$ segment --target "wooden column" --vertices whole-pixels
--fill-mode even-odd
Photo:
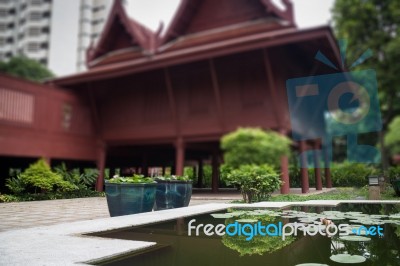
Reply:
[[[329,153],[327,149],[325,147],[324,152],[324,160],[325,166],[324,170],[325,176],[326,188],[332,188],[331,174],[330,169],[330,157],[328,153]]]
[[[184,142],[182,138],[178,138],[175,145],[176,152],[175,163],[175,175],[183,175],[184,171],[185,152],[185,147]]]
[[[301,161],[301,179],[302,189],[302,193],[308,193],[309,191],[309,184],[307,164],[307,160],[306,156],[303,152],[307,151],[306,150],[306,145],[305,141],[300,141],[299,146],[299,151],[301,155],[300,159]]]
[[[198,178],[197,187],[199,188],[203,187],[203,174],[204,176],[203,167],[203,161],[201,158],[198,162],[198,168],[199,166],[198,174]]]
[[[289,179],[288,162],[288,157],[286,156],[282,156],[281,159],[281,175],[282,173],[281,179],[283,183],[282,182],[281,189],[281,194],[289,194],[290,192],[290,183]]]
[[[219,184],[219,168],[218,155],[217,153],[213,153],[212,158],[212,191],[213,193],[217,193],[218,192]]]
[[[166,168],[165,166],[162,166],[162,176],[165,176]]]
[[[319,144],[319,142],[315,142],[314,145],[314,170],[315,178],[316,190],[322,190],[322,182],[320,164],[320,154],[319,149],[321,148]]]
[[[104,146],[102,144],[102,146],[98,148],[98,151],[96,164],[99,171],[99,175],[97,179],[96,186],[96,190],[100,192],[104,190],[104,174],[105,166],[106,154],[106,150]]]

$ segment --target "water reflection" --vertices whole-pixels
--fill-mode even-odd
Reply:
[[[330,265],[347,265],[342,263],[337,263],[331,260],[332,256],[342,254],[362,256],[366,261],[359,265],[371,265],[381,266],[385,265],[400,266],[399,249],[400,245],[400,219],[390,218],[391,214],[400,213],[400,205],[375,205],[345,204],[338,208],[326,207],[317,208],[310,206],[305,214],[306,208],[297,207],[283,210],[276,210],[273,215],[263,213],[255,215],[247,214],[226,218],[215,219],[209,214],[192,217],[182,218],[176,220],[113,232],[106,233],[100,236],[105,237],[132,240],[149,241],[158,243],[157,248],[149,251],[144,251],[126,258],[106,262],[104,265],[132,265],[151,266],[155,265],[172,266],[191,265],[189,266],[222,265],[238,266],[249,265],[274,265],[291,266],[304,263],[316,263]],[[196,224],[226,224],[233,223],[238,220],[246,219],[262,221],[263,224],[281,222],[285,224],[292,223],[301,219],[305,222],[312,223],[321,223],[318,219],[322,217],[332,218],[335,223],[349,222],[348,217],[359,217],[363,222],[368,216],[375,217],[382,216],[381,220],[391,220],[399,223],[383,223],[384,233],[382,237],[370,237],[371,241],[346,241],[336,236],[330,237],[318,235],[314,236],[304,236],[300,231],[297,236],[288,238],[287,241],[282,241],[281,237],[256,236],[250,241],[246,241],[244,236],[208,236],[202,233],[198,236],[187,236],[188,222],[196,218]],[[238,210],[227,210],[232,213]],[[366,215],[359,215],[360,211]],[[374,221],[380,220],[374,217]]]

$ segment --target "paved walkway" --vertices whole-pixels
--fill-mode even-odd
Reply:
[[[9,203],[0,203],[0,232],[14,229],[18,229],[76,221],[97,219],[109,217],[107,205],[105,197],[97,197],[93,198],[88,198],[70,199],[56,200]],[[190,206],[208,203],[227,203],[232,201],[241,199],[241,195],[236,191],[223,191],[217,194],[213,194],[206,190],[201,191],[196,191],[191,198]],[[301,193],[301,189],[292,189],[290,193],[297,194]],[[311,194],[321,193],[321,192],[310,189]],[[327,192],[325,188],[322,192]]]

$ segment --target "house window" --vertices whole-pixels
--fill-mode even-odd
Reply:
[[[71,126],[72,114],[72,106],[69,104],[64,104],[62,112],[62,123],[61,125],[64,130],[69,130]]]
[[[39,12],[31,12],[30,15],[30,20],[33,21],[37,21],[41,19],[42,18],[42,14]]]
[[[0,47],[1,47],[5,46],[6,42],[6,39],[4,38],[0,38]]]
[[[42,33],[50,33],[50,28],[48,27],[43,27],[42,29]]]
[[[0,9],[0,16],[3,17],[7,16],[8,14],[8,13],[7,9]]]
[[[41,42],[40,48],[43,49],[48,49],[49,47],[48,42],[43,42],[42,44]]]
[[[50,11],[47,11],[43,13],[42,16],[44,18],[49,18],[51,15]]]
[[[26,93],[14,91],[0,88],[0,120],[4,120],[14,122],[31,123],[33,122],[34,108],[34,97],[31,95]]]
[[[39,36],[41,32],[41,29],[37,27],[32,27],[28,29],[28,35],[31,36]]]
[[[6,31],[8,27],[7,26],[6,24],[0,24],[0,32],[2,32]]]
[[[30,3],[32,5],[38,5],[42,4],[42,0],[31,0]]]
[[[46,58],[43,58],[39,60],[40,63],[44,65],[47,65],[48,62]]]
[[[38,51],[40,46],[39,45],[38,43],[31,42],[29,43],[28,44],[27,50],[30,52],[36,52]]]

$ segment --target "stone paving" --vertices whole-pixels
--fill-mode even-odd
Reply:
[[[109,217],[109,214],[105,197],[96,197],[94,198],[66,199],[58,200],[39,201],[29,202],[5,203],[0,203],[0,232],[15,229],[20,229],[38,226],[55,224],[64,222],[68,222],[84,220],[91,220],[99,218],[105,218]],[[214,199],[197,199],[194,197],[191,201],[190,206],[213,202],[214,203],[222,203],[229,202],[236,198],[240,200],[240,196],[234,198]]]
[[[15,229],[21,229],[39,226],[57,224],[67,222],[90,220],[109,217],[107,205],[105,197],[96,197],[92,198],[83,198],[41,201],[27,202],[5,203],[0,203],[0,232]],[[235,191],[224,191],[220,193],[213,194],[206,191],[193,194],[190,204],[191,206],[209,203],[228,203],[234,200],[241,200],[241,195]],[[292,189],[291,193],[302,193],[297,189]],[[321,193],[311,189],[310,194]],[[322,192],[328,192],[325,188]]]

